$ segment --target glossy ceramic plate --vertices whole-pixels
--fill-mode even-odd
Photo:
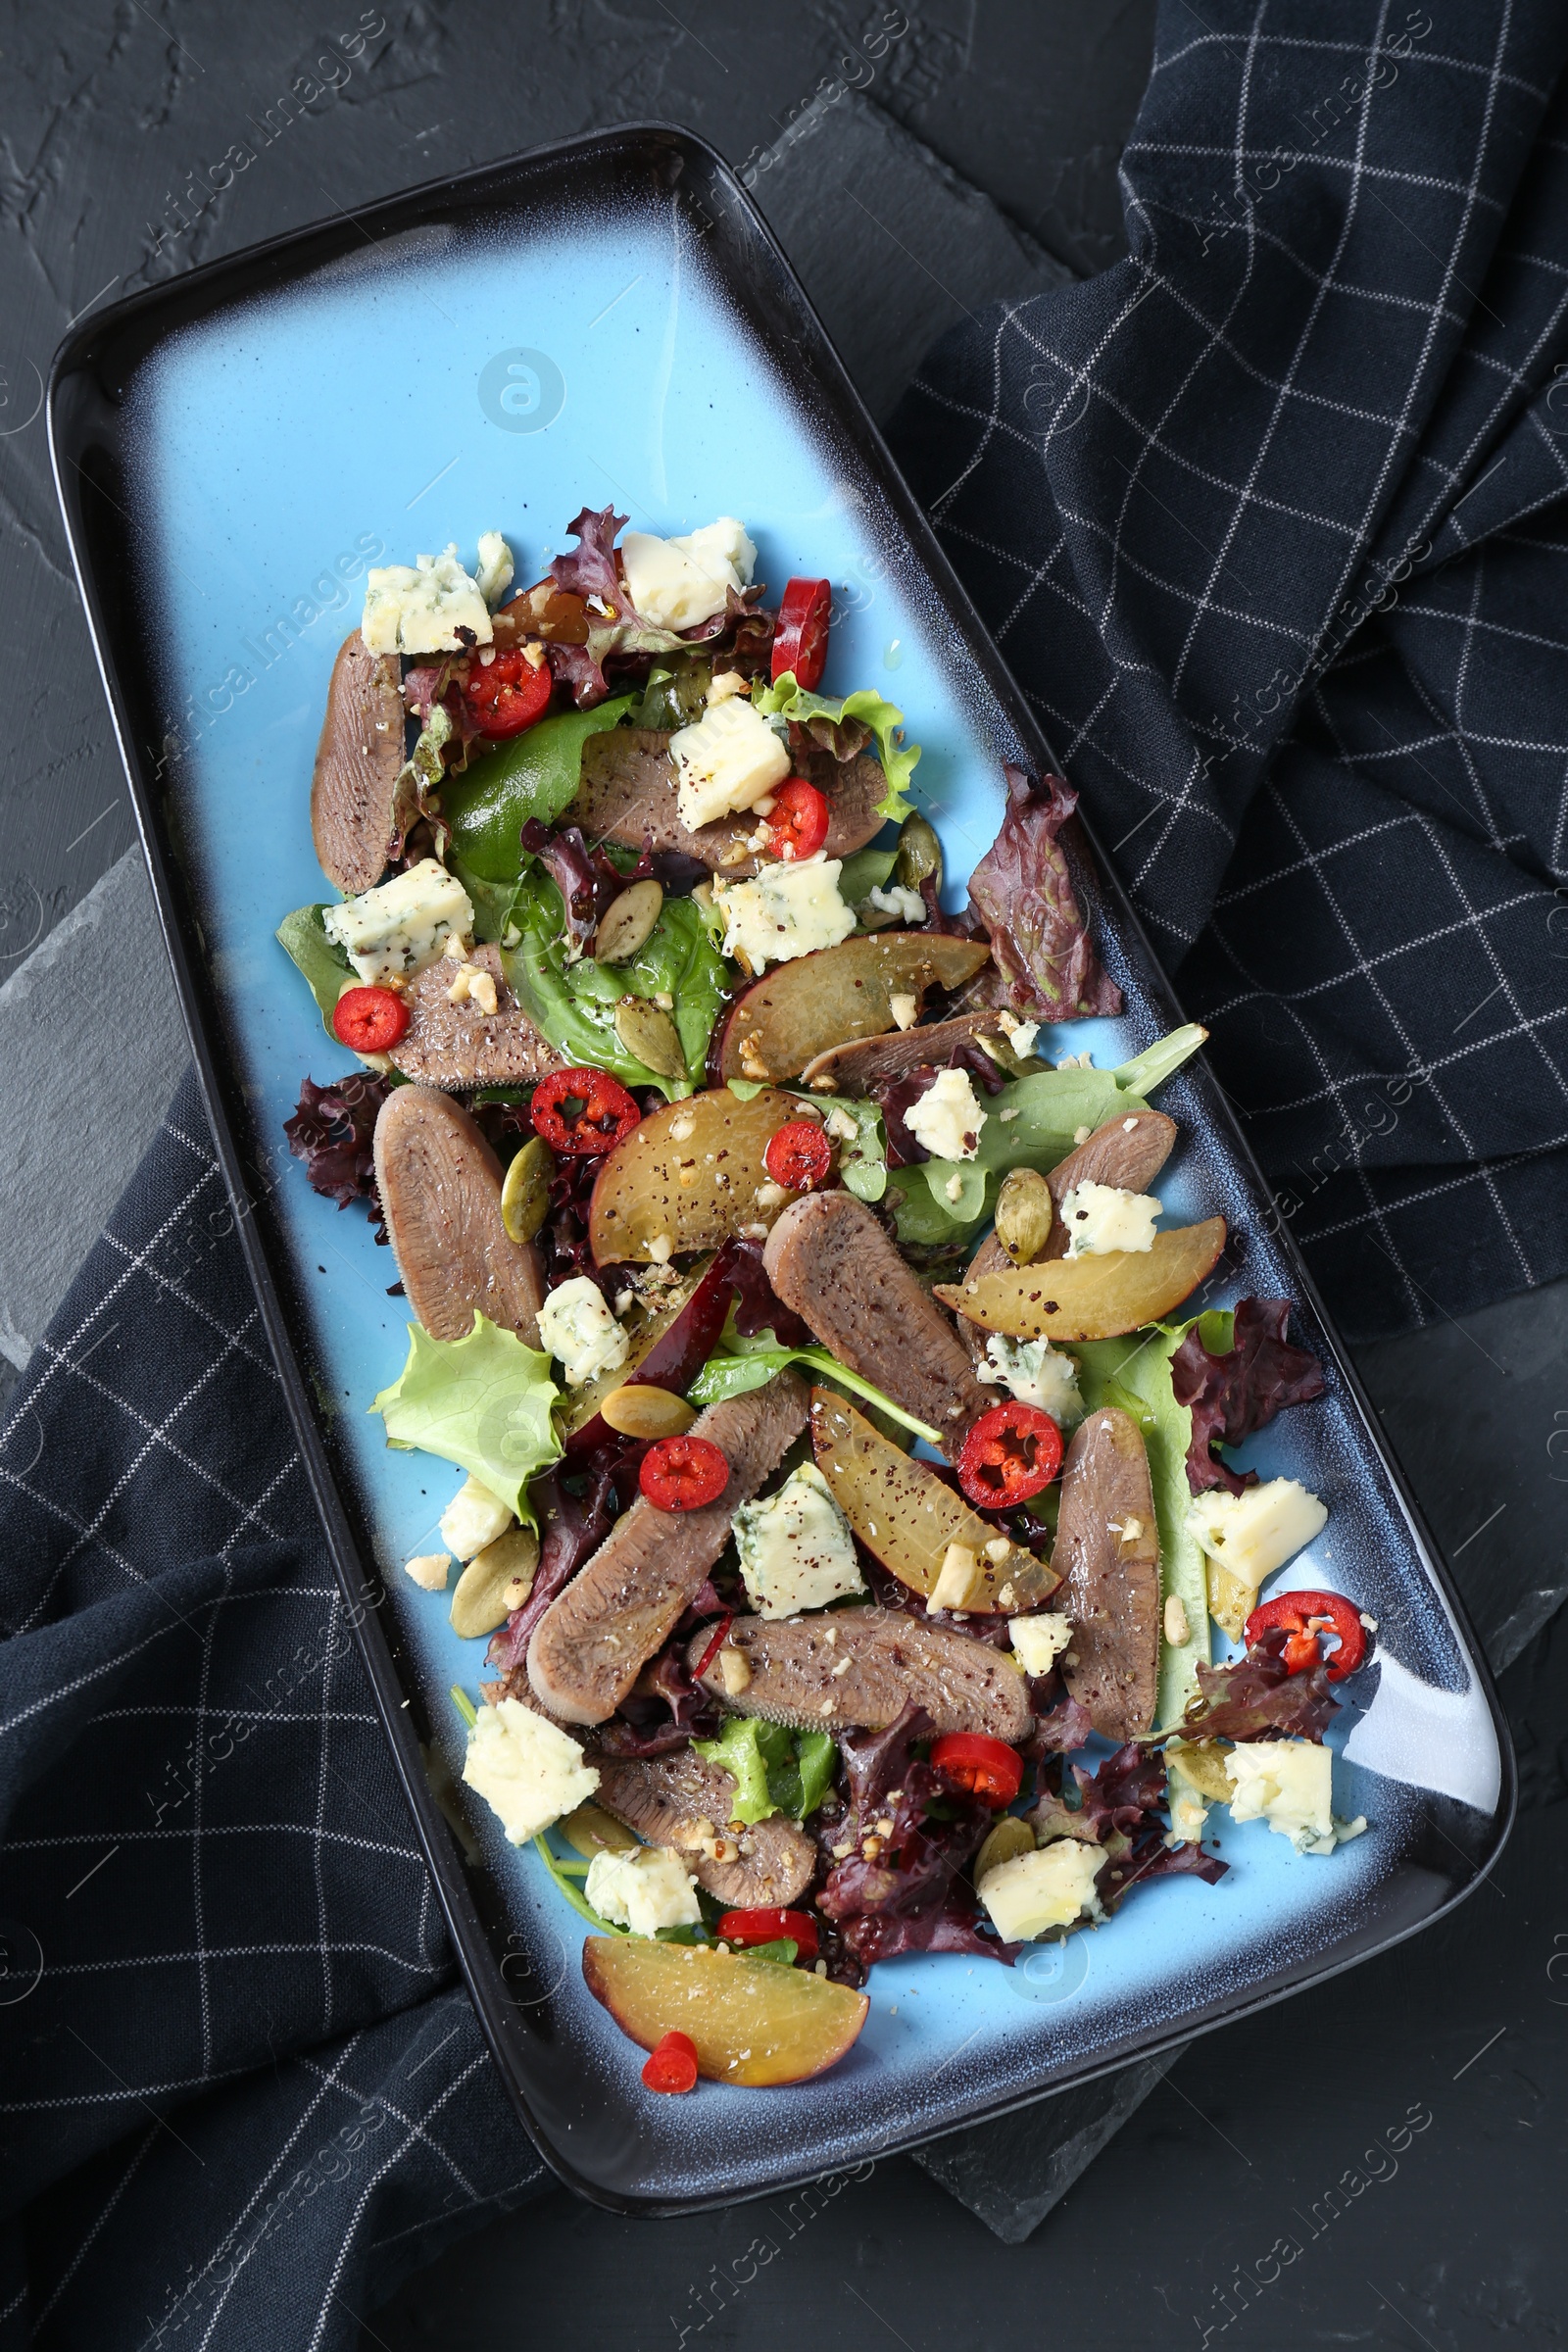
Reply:
[[[759,577],[831,573],[840,603],[827,687],[881,686],[924,748],[914,793],[943,835],[954,892],[997,830],[1004,758],[1046,768],[1048,748],[903,484],[770,234],[719,158],[680,129],[611,132],[438,184],[177,278],[90,320],[58,359],[49,403],[58,484],[217,1135],[269,1330],[385,1722],[477,2010],[529,2131],[563,2179],[607,2205],[663,2211],[741,2196],[920,2140],[1216,2025],[1391,1944],[1452,1906],[1495,1858],[1511,1815],[1511,1760],[1485,1671],[1362,1399],[1221,1098],[1197,1066],[1160,1093],[1185,1139],[1160,1190],[1179,1218],[1224,1211],[1237,1238],[1204,1302],[1289,1292],[1329,1378],[1324,1401],[1284,1417],[1245,1450],[1264,1474],[1298,1475],[1331,1502],[1329,1527],[1281,1582],[1347,1588],[1382,1628],[1363,1711],[1340,1716],[1335,1808],[1371,1826],[1332,1859],[1300,1858],[1261,1825],[1223,1829],[1224,1881],[1155,1883],[1104,1930],[1032,1952],[1017,1968],[927,1955],[877,1967],[865,2033],[836,2071],[796,2088],[659,2098],[640,2087],[640,2057],[582,1984],[579,1921],[476,1800],[461,1842],[431,1788],[460,1766],[463,1733],[447,1690],[478,1683],[483,1647],[453,1636],[444,1603],[396,1573],[402,1558],[428,1548],[459,1474],[424,1455],[389,1452],[367,1406],[404,1362],[406,1311],[365,1219],[313,1196],[280,1139],[303,1079],[343,1067],[272,932],[282,913],[321,895],[307,814],[312,760],[335,648],[357,621],[365,567],[505,529],[524,579],[538,575],[579,507],[609,504],[661,533],[738,514],[760,545]],[[1128,1013],[1057,1034],[1054,1048],[1118,1062],[1181,1017],[1124,900],[1096,877],[1079,841],[1080,884]]]

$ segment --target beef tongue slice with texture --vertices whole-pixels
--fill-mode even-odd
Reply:
[[[846,1191],[808,1195],[788,1206],[774,1225],[764,1249],[764,1267],[774,1291],[839,1361],[880,1387],[895,1401],[942,1433],[950,1455],[969,1424],[997,1400],[976,1379],[973,1365],[951,1321],[919,1283],[869,1208]]]
[[[445,1093],[414,1083],[392,1089],[377,1116],[373,1145],[375,1182],[397,1267],[416,1318],[433,1339],[452,1342],[469,1336],[475,1311],[538,1348],[537,1315],[545,1291],[537,1250],[512,1241],[501,1216],[502,1172],[499,1160],[468,1111]]]
[[[1054,1605],[1071,1619],[1075,1632],[1063,1673],[1070,1695],[1087,1710],[1096,1733],[1120,1744],[1152,1729],[1156,1697],[1160,1628],[1159,1545],[1147,1453],[1142,1434],[1131,1415],[1103,1406],[1092,1412],[1075,1433],[1064,1462],[1054,1565],[1063,1578]]]
[[[717,1656],[700,1681],[732,1711],[810,1729],[887,1728],[911,1701],[924,1709],[939,1732],[980,1732],[1012,1743],[1027,1736],[1032,1719],[1025,1682],[1008,1655],[956,1631],[926,1625],[899,1610],[859,1607],[780,1620],[742,1616],[732,1624],[724,1645],[744,1657],[751,1678],[739,1692],[726,1690]],[[690,1646],[688,1666],[695,1671],[707,1638],[698,1636]]]
[[[1055,1211],[1075,1185],[1088,1181],[1139,1193],[1147,1192],[1170,1154],[1177,1135],[1175,1123],[1162,1112],[1145,1110],[1125,1112],[1103,1123],[1046,1176]],[[993,1232],[981,1245],[967,1270],[966,1281],[1006,1269],[1013,1263]],[[957,1329],[975,1362],[985,1362],[988,1332],[960,1314]],[[1057,1260],[1065,1253],[1069,1237],[1057,1214],[1054,1218],[1049,1240],[1037,1262]]]
[[[411,1019],[404,1037],[388,1057],[405,1078],[442,1089],[529,1084],[569,1062],[536,1029],[508,985],[497,946],[478,945],[465,965],[444,956],[418,973],[403,998]],[[495,990],[496,1012],[488,1013],[479,1000],[466,992],[454,1002],[451,992],[464,972],[487,974]]]
[[[677,814],[677,775],[666,732],[615,726],[589,737],[584,745],[579,788],[569,813],[589,837],[637,850],[646,842],[654,852],[679,852],[734,878],[754,874],[761,859],[746,846],[762,819],[746,810],[694,830],[682,825]],[[842,763],[820,748],[797,757],[794,768],[822,791],[828,803],[829,826],[823,852],[829,858],[842,858],[866,846],[882,826],[877,808],[887,788],[880,762],[864,752]]]
[[[378,883],[387,864],[394,824],[395,786],[404,762],[405,713],[400,687],[400,664],[396,656],[371,656],[357,629],[342,645],[334,662],[313,777],[311,810],[314,845],[320,864],[335,885],[347,895],[356,895]]]
[[[723,1550],[738,1507],[755,1494],[808,1425],[808,1396],[805,1382],[787,1369],[758,1390],[705,1408],[688,1435],[715,1445],[731,1466],[722,1496],[705,1508],[681,1513],[661,1512],[640,1494],[597,1551],[538,1621],[528,1645],[527,1673],[534,1691],[548,1709],[567,1723],[594,1724],[606,1721],[628,1692],[644,1663],[661,1647]]]
[[[803,1893],[813,1876],[817,1859],[814,1841],[789,1817],[777,1814],[732,1835],[729,1827],[735,1799],[733,1775],[702,1758],[691,1747],[650,1760],[620,1759],[588,1746],[587,1759],[601,1774],[595,1801],[649,1842],[672,1848],[705,1890],[732,1908],[787,1905]]]

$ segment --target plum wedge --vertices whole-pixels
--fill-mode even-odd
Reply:
[[[588,1937],[583,1944],[583,1975],[590,1990],[633,2041],[649,2051],[671,2030],[688,2034],[696,2048],[699,2075],[708,2081],[769,2088],[808,2080],[836,2064],[858,2037],[868,2014],[869,1996],[803,1970],[709,1948],[628,1937]]]
[[[1023,1339],[1048,1338],[1055,1344],[1113,1338],[1137,1330],[1174,1311],[1211,1271],[1225,1246],[1226,1220],[1217,1216],[1192,1226],[1157,1233],[1149,1251],[1114,1251],[968,1276],[961,1285],[936,1285],[935,1296],[957,1313],[989,1330]]]
[[[720,1049],[720,1075],[726,1080],[778,1081],[794,1077],[830,1049],[854,1041],[884,1035],[899,1028],[892,1000],[909,997],[917,1009],[931,988],[955,989],[973,977],[989,960],[986,945],[954,936],[915,931],[880,933],[855,939],[776,966],[738,999],[727,1019]]]

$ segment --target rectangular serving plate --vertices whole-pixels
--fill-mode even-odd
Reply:
[[[764,2093],[707,2086],[685,2101],[644,2093],[633,2050],[581,1982],[581,1924],[479,1803],[451,1825],[464,1736],[447,1690],[477,1685],[484,1646],[453,1636],[442,1599],[414,1590],[396,1563],[427,1548],[458,1475],[425,1455],[388,1452],[366,1407],[402,1365],[406,1315],[365,1221],[314,1197],[280,1146],[302,1078],[342,1067],[271,932],[285,910],[323,895],[307,820],[310,770],[333,654],[357,619],[364,568],[502,527],[536,577],[579,506],[611,503],[656,532],[739,514],[760,547],[759,577],[831,573],[839,603],[828,686],[881,685],[925,748],[914,794],[944,838],[952,899],[997,830],[1004,759],[1043,773],[1051,752],[858,400],[772,236],[720,158],[684,129],[655,124],[597,134],[425,187],[175,278],[91,318],[57,355],[48,407],[57,484],[196,1058],[249,1266],[351,1617],[472,2000],[522,2120],[551,2167],[583,2195],[617,2210],[670,2213],[758,2193],[906,2146],[1169,2046],[1378,1952],[1451,1909],[1495,1860],[1512,1818],[1513,1761],[1486,1669],[1350,1368],[1224,1100],[1200,1062],[1160,1093],[1184,1139],[1160,1188],[1173,1216],[1225,1212],[1234,1241],[1202,1303],[1288,1293],[1329,1377],[1326,1399],[1251,1440],[1243,1457],[1325,1494],[1330,1525],[1280,1582],[1345,1586],[1381,1624],[1369,1704],[1336,1737],[1336,1809],[1371,1826],[1331,1859],[1298,1858],[1260,1824],[1223,1830],[1224,1881],[1154,1884],[1104,1931],[1033,1952],[1015,1969],[935,1955],[878,1966],[867,2029],[845,2062],[817,2082]],[[1128,1012],[1055,1033],[1054,1048],[1115,1063],[1181,1019],[1125,896],[1078,838],[1074,879]]]

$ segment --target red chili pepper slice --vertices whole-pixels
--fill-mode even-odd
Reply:
[[[803,1118],[787,1122],[771,1137],[762,1153],[766,1171],[775,1182],[791,1190],[804,1192],[824,1181],[832,1167],[832,1149],[819,1122]]]
[[[793,577],[786,584],[775,626],[771,657],[771,679],[776,680],[787,671],[792,672],[803,691],[813,691],[821,679],[826,660],[831,605],[831,586],[829,580]]]
[[[1062,1457],[1061,1432],[1056,1422],[1039,1407],[1011,1400],[998,1405],[979,1415],[962,1442],[956,1466],[960,1488],[969,1501],[982,1509],[1004,1509],[1041,1493],[1056,1476]]]
[[[720,1649],[733,1622],[734,1611],[727,1611],[718,1619],[711,1637],[696,1666],[692,1671],[692,1678],[695,1683],[706,1673]]]
[[[474,657],[462,695],[472,722],[486,738],[503,739],[517,735],[541,717],[550,703],[553,678],[547,662],[534,666],[521,647],[509,651],[498,651],[487,664],[479,654]]]
[[[332,1027],[339,1041],[354,1052],[364,1054],[387,1052],[399,1042],[409,1027],[410,1014],[403,999],[393,991],[376,985],[351,988],[339,998],[332,1016]]]
[[[1259,1605],[1247,1619],[1244,1638],[1250,1647],[1267,1628],[1284,1626],[1290,1635],[1282,1657],[1290,1673],[1306,1671],[1319,1662],[1319,1633],[1331,1631],[1339,1637],[1339,1649],[1331,1654],[1327,1680],[1343,1681],[1362,1664],[1366,1650],[1366,1633],[1355,1605],[1339,1593],[1322,1591],[1298,1591],[1278,1595]],[[1328,1624],[1316,1625],[1312,1620],[1328,1620]]]
[[[985,1735],[957,1733],[938,1738],[929,1752],[932,1766],[960,1788],[983,1798],[994,1809],[1003,1809],[1016,1797],[1022,1781],[1022,1758],[1004,1742]]]
[[[639,1467],[639,1485],[642,1494],[659,1510],[677,1513],[701,1508],[719,1499],[729,1480],[729,1463],[720,1448],[710,1441],[686,1435],[660,1440],[650,1446]]]
[[[817,1958],[819,1943],[816,1922],[810,1914],[793,1908],[756,1907],[726,1912],[717,1922],[716,1935],[733,1945],[750,1946],[788,1937],[797,1942],[799,1959],[810,1964]]]
[[[642,2070],[642,2080],[646,2087],[659,2093],[687,2093],[695,2087],[698,2078],[698,2065],[695,2044],[689,2036],[677,2031],[671,2031],[663,2035],[649,2056]]]
[[[616,1079],[597,1069],[578,1067],[550,1073],[536,1087],[528,1109],[535,1131],[557,1152],[567,1154],[606,1153],[625,1138],[640,1121],[641,1113],[633,1097]]]
[[[773,808],[767,820],[774,852],[781,860],[790,861],[809,858],[822,847],[828,832],[829,810],[826,797],[806,779],[792,775],[773,795]]]

